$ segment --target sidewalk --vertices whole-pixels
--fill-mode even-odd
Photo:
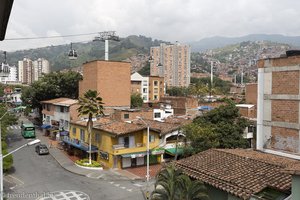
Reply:
[[[140,179],[140,177],[136,175],[125,170],[116,169],[104,170],[94,170],[86,169],[79,167],[76,165],[74,163],[64,152],[56,147],[56,145],[51,145],[50,149],[49,147],[49,152],[54,159],[58,162],[61,167],[70,172],[75,174],[85,176],[91,178],[99,179],[101,178],[105,180],[136,180]],[[48,137],[44,136],[41,133],[36,136],[41,140],[41,143],[48,145],[50,140]]]

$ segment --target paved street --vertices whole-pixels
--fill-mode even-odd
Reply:
[[[125,180],[121,178],[117,178],[117,175],[109,175],[109,172],[104,172],[102,176],[93,177],[89,178],[71,173],[62,168],[51,155],[40,156],[35,153],[34,146],[26,147],[14,154],[14,171],[11,173],[5,176],[4,189],[7,195],[8,199],[29,199],[50,200],[54,200],[58,199],[62,200],[66,199],[79,200],[83,199],[102,200],[115,200],[122,199],[139,200],[143,199],[142,190],[146,184],[142,181],[135,181]],[[20,135],[20,129],[18,125],[7,128],[11,133],[9,141],[9,151],[29,142]]]

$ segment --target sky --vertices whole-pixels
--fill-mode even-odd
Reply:
[[[95,35],[76,37],[34,40],[10,40],[8,39],[19,38],[49,36],[57,36],[75,34],[95,33],[105,31],[115,31],[121,37],[126,37],[130,35],[142,35],[153,38],[173,42],[178,41],[182,43],[193,41],[197,41],[207,37],[220,36],[234,37],[252,34],[280,34],[290,36],[300,36],[300,0],[14,0],[13,9],[12,9],[6,33],[5,41],[0,42],[0,50],[12,51],[40,47],[77,42],[91,41]]]

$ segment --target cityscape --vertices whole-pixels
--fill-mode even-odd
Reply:
[[[279,19],[297,18],[297,2],[289,0],[275,4],[254,0],[251,4],[246,1],[229,0],[228,5],[219,0],[213,3],[206,0],[175,1],[158,0],[151,3],[145,0],[122,2],[118,0],[108,2],[92,0],[88,3],[67,1],[63,2],[29,0],[25,3],[12,0],[0,0],[0,173],[0,200],[26,199],[35,200],[251,200],[300,200],[300,37],[298,27]],[[210,14],[208,20],[205,12],[216,11]],[[277,29],[280,25],[286,29]],[[240,16],[232,16],[233,12]],[[85,16],[88,21],[82,21]]]

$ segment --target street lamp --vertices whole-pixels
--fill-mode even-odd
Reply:
[[[30,146],[36,144],[40,142],[40,140],[38,139],[31,141],[28,143],[27,143],[16,149],[3,156],[2,153],[2,136],[1,123],[3,118],[8,112],[7,110],[2,116],[0,119],[0,185],[1,183],[0,190],[0,199],[3,200],[3,158],[4,158],[13,153],[17,151],[26,146]]]
[[[137,116],[137,119],[140,119],[147,127],[147,161],[146,165],[147,165],[146,175],[147,185],[146,198],[149,199],[149,181],[150,177],[149,170],[149,150],[150,152],[149,143],[149,130],[150,132],[149,128],[150,130],[149,124],[144,121],[142,117]]]

